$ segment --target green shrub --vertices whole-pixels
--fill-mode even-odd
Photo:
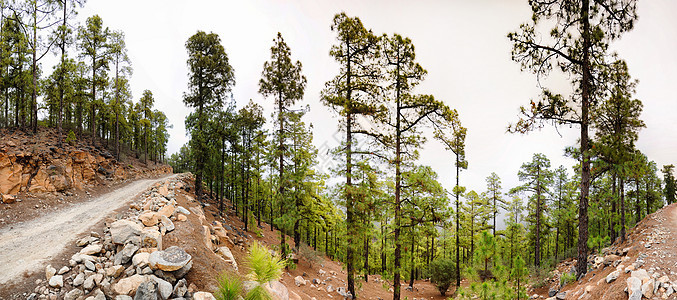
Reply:
[[[451,284],[456,278],[454,261],[450,259],[438,259],[431,262],[428,269],[428,274],[429,272],[431,282],[435,284],[443,297],[445,295],[447,290]]]
[[[576,275],[571,273],[566,272],[560,276],[560,285],[563,286],[567,285],[569,283],[576,281]]]
[[[65,141],[67,143],[71,145],[72,146],[74,146],[76,141],[76,137],[75,133],[71,130],[70,130]]]
[[[255,241],[250,247],[250,252],[246,260],[251,270],[247,276],[249,280],[257,281],[257,285],[255,286],[245,294],[243,284],[241,278],[236,275],[227,274],[220,277],[219,282],[219,287],[215,295],[216,299],[221,300],[233,300],[242,298],[246,300],[263,300],[271,299],[271,297],[262,285],[270,281],[277,281],[280,277],[285,264],[277,257],[272,255],[266,247]]]

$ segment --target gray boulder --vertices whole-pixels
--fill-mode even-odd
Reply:
[[[136,291],[136,293],[134,297],[134,300],[157,300],[157,295],[158,289],[157,282],[153,280],[147,280],[139,285]]]
[[[175,271],[180,269],[186,265],[191,261],[192,257],[182,249],[176,246],[172,246],[165,250],[161,251],[156,251],[152,253],[149,258],[150,266],[154,269],[159,269],[163,271]]]
[[[118,220],[111,224],[110,231],[113,244],[125,244],[129,240],[134,237],[139,237],[143,229],[143,225],[137,223],[132,221],[126,220]]]

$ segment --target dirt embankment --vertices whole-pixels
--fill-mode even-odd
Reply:
[[[561,274],[570,273],[576,264],[576,260],[569,260],[560,264],[552,274],[550,291],[548,295],[539,295],[538,298],[551,299],[603,299],[607,300],[626,299],[677,299],[677,202],[648,216],[629,231],[626,240],[622,243],[618,241],[609,247],[603,249],[598,253],[593,253],[588,256],[588,273],[578,280],[563,286],[559,285]]]
[[[87,187],[107,185],[133,179],[154,177],[173,172],[168,165],[151,163],[145,164],[133,158],[126,158],[119,162],[109,151],[81,142],[72,145],[65,143],[58,144],[56,132],[52,129],[41,128],[36,135],[10,129],[0,129],[0,196],[1,203],[14,203],[17,199],[16,194],[27,193],[38,194],[54,192],[67,192],[81,190]]]

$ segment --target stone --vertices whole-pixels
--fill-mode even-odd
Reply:
[[[172,296],[177,298],[179,297],[183,297],[185,296],[188,289],[187,287],[187,283],[185,279],[180,279],[176,284],[173,289],[172,294]]]
[[[85,261],[94,261],[95,259],[95,257],[89,255],[85,255],[80,253],[76,253],[70,258],[77,263],[82,263]]]
[[[88,245],[84,248],[79,251],[80,254],[87,255],[91,255],[98,254],[103,250],[103,246],[101,244],[97,243],[95,244],[90,244]]]
[[[289,300],[302,300],[302,299],[299,295],[292,291],[289,291]]]
[[[185,222],[187,220],[187,216],[183,214],[178,214],[177,216],[177,220],[181,222]]]
[[[84,289],[88,290],[92,290],[95,286],[95,279],[93,275],[88,277],[87,277],[82,285]]]
[[[3,195],[2,196],[2,202],[6,204],[12,204],[16,202],[16,199],[14,195],[11,195],[5,194]]]
[[[607,274],[606,281],[608,283],[610,283],[616,280],[620,275],[620,271],[617,270],[612,272],[608,275]]]
[[[85,268],[91,271],[96,271],[96,267],[94,263],[93,262],[89,260],[85,260],[84,262]]]
[[[182,249],[176,246],[172,246],[165,250],[161,251],[156,251],[152,253],[149,258],[149,265],[154,269],[159,269],[165,271],[175,271],[180,269],[184,266],[190,261],[191,261],[192,257]]]
[[[554,297],[559,291],[560,290],[553,287],[551,287],[548,292],[548,297]]]
[[[77,287],[83,284],[85,280],[85,274],[83,273],[79,273],[75,278],[73,281],[73,286]]]
[[[334,290],[333,286],[332,285],[328,285],[326,288],[326,290],[328,293],[332,293]]]
[[[119,265],[128,263],[134,255],[139,248],[135,245],[130,243],[131,244],[126,244],[121,251],[116,254],[114,260],[114,265]]]
[[[153,280],[149,280],[142,282],[138,287],[135,294],[134,299],[135,300],[157,300],[157,284],[158,283]]]
[[[134,266],[138,266],[144,264],[148,265],[149,263],[149,259],[150,253],[144,252],[138,252],[140,253],[136,253],[132,258],[132,263]]]
[[[631,293],[628,299],[629,300],[640,300],[642,299],[642,295],[641,291],[638,290]]]
[[[144,212],[138,216],[138,218],[145,226],[150,227],[156,225],[160,222],[160,216],[154,212],[152,211],[146,211]]]
[[[169,193],[168,188],[166,184],[164,184],[158,188],[158,193],[163,196],[167,197]]]
[[[143,229],[142,225],[132,221],[126,220],[119,220],[112,223],[110,229],[111,236],[113,244],[125,244],[129,240],[134,237],[140,236]]]
[[[585,288],[585,292],[587,293],[591,293],[593,291],[594,287],[591,285],[587,285]]]
[[[120,276],[124,271],[124,267],[120,265],[115,265],[105,269],[105,272],[106,276],[116,278]]]
[[[146,276],[136,274],[132,276],[122,279],[113,285],[113,290],[116,294],[123,295],[133,295],[136,291],[139,285],[145,281],[146,281]]]
[[[295,284],[297,287],[302,285],[305,286],[306,284],[306,280],[301,276],[296,276],[294,279]]]
[[[132,300],[134,299],[130,296],[126,295],[117,295],[115,298],[115,300]]]
[[[614,263],[614,262],[619,260],[620,258],[619,256],[614,254],[610,254],[610,255],[605,256],[603,261],[604,265],[608,266]]]
[[[45,272],[46,280],[50,280],[56,273],[57,272],[55,268],[50,265],[47,265],[45,268]]]
[[[65,266],[61,268],[57,273],[58,275],[62,275],[70,271],[70,268],[67,266]]]
[[[567,292],[562,292],[558,293],[555,297],[557,300],[565,300],[566,298]]]
[[[193,262],[191,260],[184,266],[180,269],[176,271],[173,272],[175,278],[182,278],[189,272],[192,267]]]
[[[106,300],[106,296],[105,295],[100,289],[96,289],[92,294],[94,295],[94,299],[92,300]]]
[[[221,257],[228,262],[230,262],[236,271],[238,271],[238,266],[236,261],[230,249],[226,246],[222,246],[217,249],[216,253]]]
[[[158,211],[158,215],[161,215],[169,218],[170,217],[174,214],[175,208],[176,207],[172,204],[168,204]]]
[[[163,215],[160,219],[160,222],[168,232],[174,231],[175,227],[172,221],[167,217]]]
[[[73,289],[65,294],[64,296],[64,300],[76,300],[84,295],[83,291],[79,289]]]
[[[598,265],[604,262],[604,258],[600,256],[598,256],[594,258],[594,264]]]
[[[61,275],[53,275],[49,280],[49,286],[57,288],[59,288],[63,287],[63,276]]]
[[[663,276],[657,279],[657,283],[658,282],[662,284],[671,282],[670,281],[670,280],[668,276],[666,275]]]
[[[278,281],[271,281],[265,284],[264,285],[264,289],[269,292],[270,295],[273,296],[273,299],[289,299],[289,292],[286,286]]]
[[[654,292],[654,281],[655,280],[651,279],[650,280],[646,282],[642,285],[641,290],[643,296],[650,299],[653,296]]]
[[[632,271],[631,273],[631,277],[634,277],[639,279],[642,283],[643,284],[647,282],[650,278],[646,270],[642,269],[638,269],[640,270]]]
[[[160,296],[160,299],[164,300],[169,299],[173,291],[173,289],[172,285],[168,282],[162,279],[152,275],[150,277],[156,282],[157,286],[158,296]]]
[[[193,294],[193,300],[215,300],[215,298],[211,293],[207,292],[195,292],[197,293]]]
[[[154,229],[148,228],[147,228],[142,231],[141,238],[141,243],[143,247],[152,248],[156,248],[160,250],[162,249],[162,234],[158,231]]]
[[[176,212],[181,214],[186,215],[186,216],[191,214],[191,212],[187,209],[182,206],[178,206],[176,209]]]

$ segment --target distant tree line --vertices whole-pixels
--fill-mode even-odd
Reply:
[[[154,108],[154,98],[151,91],[146,90],[137,102],[133,103],[129,82],[132,70],[123,32],[108,29],[98,15],[87,18],[84,25],[77,26],[72,22],[77,9],[85,3],[81,0],[39,1],[8,1],[2,0],[0,6],[0,126],[37,132],[38,125],[56,128],[60,141],[88,138],[95,146],[109,148],[119,160],[122,150],[127,150],[140,158],[158,161],[164,160],[169,136],[167,131],[170,126],[164,113]],[[51,52],[60,59],[49,75],[45,75],[39,62]]]

